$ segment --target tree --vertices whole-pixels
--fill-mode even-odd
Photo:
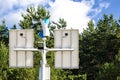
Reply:
[[[34,35],[35,37],[35,47],[39,47],[37,45],[38,42],[42,42],[42,40],[43,39],[39,38],[38,34],[42,28],[40,21],[40,19],[42,19],[49,18],[50,16],[48,11],[43,7],[38,6],[38,8],[36,9],[33,7],[31,7],[26,10],[27,12],[26,14],[22,14],[23,20],[19,21],[21,22],[19,23],[22,29],[34,29],[35,33]],[[51,73],[52,77],[51,75],[51,80],[57,80],[61,79],[60,80],[64,77],[66,73],[62,70],[60,69],[61,70],[57,70],[55,71],[53,64],[54,66],[54,54],[53,52],[49,52],[48,54],[47,52],[47,58],[48,64],[50,64],[51,69]],[[41,53],[37,52],[35,52],[34,55],[34,59],[35,63],[34,61],[35,68],[34,66],[35,72],[34,74],[36,78],[37,80],[38,78],[39,73],[38,75],[40,64],[39,64],[41,57]],[[51,37],[47,37],[47,42],[46,40],[47,47],[51,48],[52,47],[54,46],[54,42],[52,41],[55,40]],[[66,22],[62,19],[61,18],[59,22],[61,26],[59,27],[65,28],[66,26]],[[48,26],[50,30],[51,32],[52,30],[52,33],[55,28],[55,26],[50,25]]]
[[[10,29],[17,29],[16,25],[14,24],[12,28]]]
[[[119,50],[120,44],[120,20],[115,20],[112,14],[109,16],[105,14],[98,22],[97,25],[97,27],[95,27],[93,21],[91,20],[88,24],[88,28],[83,31],[84,32],[79,35],[79,49],[80,57],[79,55],[80,61],[80,66],[79,70],[75,69],[76,70],[65,69],[67,70],[60,69],[56,70],[53,65],[54,65],[54,54],[53,52],[49,52],[47,55],[47,59],[48,63],[51,68],[51,80],[67,80],[76,79],[74,80],[81,79],[86,79],[86,75],[87,76],[87,80],[116,80],[120,76],[119,72],[120,72],[119,66],[120,68],[120,54]],[[0,24],[0,64],[3,64],[1,65],[0,66],[0,80],[38,80],[38,76],[39,68],[40,65],[39,62],[41,58],[41,54],[39,52],[35,52],[34,59],[34,68],[28,69],[17,69],[9,68],[8,65],[8,41],[6,42],[4,41],[8,40],[8,30],[5,24],[5,21],[3,21],[1,26]],[[38,47],[36,43],[43,40],[37,35],[42,28],[40,21],[40,19],[48,18],[50,17],[49,12],[44,9],[44,8],[39,6],[38,8],[31,7],[26,10],[27,11],[26,14],[22,14],[23,20],[19,21],[21,22],[19,23],[22,29],[34,29],[35,33],[34,32],[35,40],[35,47]],[[52,22],[49,26],[50,31],[54,31],[54,29],[65,29],[66,27],[66,21],[63,20],[65,19],[61,19],[57,22],[53,22],[53,25]],[[47,37],[47,47],[51,48],[52,47],[54,46],[54,41],[53,37]],[[16,27],[14,24],[13,29],[16,29]],[[84,75],[79,75],[81,74],[86,74]]]
[[[57,23],[53,21],[52,23],[56,25],[54,26],[58,28],[56,29],[65,29],[67,25],[66,21],[62,18],[60,18],[58,22],[59,23]]]
[[[21,28],[26,29],[35,29],[35,31],[37,31],[41,29],[42,29],[41,22],[40,24],[40,19],[43,19],[51,17],[50,16],[49,12],[47,10],[46,11],[44,7],[42,7],[38,6],[36,10],[35,7],[30,6],[32,7],[28,8],[27,8],[26,12],[27,10],[26,14],[22,14],[23,20],[21,20],[19,24],[21,27]]]
[[[1,25],[0,26],[0,41],[2,41],[6,43],[7,45],[8,43],[8,29],[5,23],[5,20],[3,20]]]
[[[26,14],[22,14],[23,20],[20,21],[19,25],[20,25],[22,29],[34,29],[34,33],[35,43],[34,41],[35,45],[34,43],[35,46],[33,47],[38,47],[38,42],[42,42],[42,40],[43,39],[39,38],[38,34],[40,31],[41,29],[42,31],[42,28],[40,20],[41,19],[49,18],[50,16],[48,11],[44,9],[46,8],[38,6],[35,10],[35,7],[30,6],[32,7],[28,8],[27,8],[26,12],[27,10]],[[33,75],[30,76],[33,76],[34,74],[34,78],[37,80],[38,80],[38,75],[39,75],[38,71],[39,73],[40,59],[43,59],[41,57],[41,53],[39,52],[34,52],[34,65],[35,65],[33,69],[34,69],[34,71]]]
[[[108,62],[104,63],[99,71],[98,75],[97,80],[117,80],[118,77],[120,77],[120,73],[119,75],[120,71],[120,67],[119,69],[120,65],[120,49],[118,53],[115,57],[115,60],[113,62],[109,63]]]
[[[97,63],[98,63],[96,55],[98,55],[96,53],[95,46],[96,48],[95,43],[97,40],[95,36],[97,35],[96,30],[92,21],[91,20],[88,24],[88,28],[85,30],[83,32],[81,36],[82,38],[80,40],[80,44],[78,45],[82,45],[80,47],[80,68],[79,72],[81,72],[78,74],[82,73],[80,74],[85,74],[86,72],[87,76],[87,80],[94,80],[94,79],[96,76],[98,70]]]
[[[96,79],[98,72],[103,64],[108,63],[110,63],[115,60],[115,56],[118,52],[120,45],[120,41],[118,36],[117,38],[117,36],[120,31],[120,27],[118,26],[120,26],[118,21],[114,20],[113,15],[108,16],[108,15],[105,14],[102,19],[99,20],[97,24],[97,27],[95,28],[93,23],[91,20],[88,24],[88,28],[85,30],[83,32],[81,36],[83,38],[80,41],[81,46],[80,47],[80,71],[81,69],[80,73],[86,73],[87,75],[87,79],[90,80],[96,80]]]
[[[8,48],[5,44],[5,42],[1,41],[0,42],[0,80],[7,80],[7,76],[8,66]]]

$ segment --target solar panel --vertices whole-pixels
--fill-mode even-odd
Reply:
[[[20,50],[21,51],[17,50],[17,51],[13,49],[18,48],[33,48],[34,36],[34,34],[33,29],[29,29],[19,30],[12,29],[14,30],[10,30],[9,33],[9,66],[12,67],[33,67],[33,52],[32,51],[28,51]]]
[[[72,49],[74,50],[62,50],[64,51],[60,50],[62,51],[56,51],[55,54],[55,68],[63,68],[65,69],[72,68],[70,69],[79,68],[79,31],[75,29],[61,30],[60,28],[59,30],[55,30],[55,37],[54,35],[55,43],[54,41],[55,48],[63,49],[67,48]]]

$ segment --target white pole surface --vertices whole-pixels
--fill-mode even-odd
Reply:
[[[46,68],[46,49],[45,51],[46,45],[46,38],[42,39],[44,40],[44,50],[42,50],[42,59],[41,72],[41,76],[40,80],[45,80],[46,76],[45,77],[46,72],[45,74]]]

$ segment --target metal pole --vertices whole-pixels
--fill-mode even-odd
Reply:
[[[41,72],[39,73],[40,77],[39,75],[40,78],[38,79],[43,80],[45,80],[46,76],[45,77],[46,72],[45,74],[46,70],[46,49],[45,51],[46,45],[46,38],[44,38],[43,41],[44,41],[43,46],[44,46],[44,50],[42,50],[42,57],[41,70],[40,69]],[[41,75],[40,76],[40,74],[41,74]]]

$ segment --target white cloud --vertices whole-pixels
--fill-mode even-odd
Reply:
[[[13,27],[13,26],[15,23],[17,27],[20,19],[21,20],[22,20],[21,13],[23,13],[25,12],[21,9],[17,10],[19,11],[15,11],[11,12],[8,14],[2,17],[1,19],[5,19],[6,21],[6,25],[7,23],[8,27]]]
[[[25,8],[31,5],[38,6],[39,4],[43,5],[42,4],[44,5],[46,2],[46,0],[16,0],[18,1],[18,5]]]
[[[93,16],[94,18],[93,14],[92,16],[88,16],[89,13],[92,12],[96,15],[101,12],[103,8],[108,8],[109,6],[109,4],[107,3],[99,3],[99,6],[93,9],[93,7],[95,4],[95,0],[83,0],[80,2],[75,2],[71,0],[55,0],[55,2],[54,2],[50,0],[0,0],[0,20],[2,20],[4,18],[6,21],[7,25],[11,27],[15,24],[19,25],[18,24],[20,19],[21,20],[22,19],[21,14],[22,13],[24,13],[28,6],[29,7],[31,5],[35,6],[35,7],[39,5],[46,6],[44,5],[49,4],[51,7],[47,10],[50,10],[51,17],[51,21],[52,20],[56,22],[60,19],[58,18],[64,18],[67,22],[67,28],[79,29],[80,32],[82,32],[84,27],[85,28],[86,28],[89,21]]]
[[[14,4],[18,3],[17,2],[16,0],[1,0],[0,5],[0,15],[4,14],[13,8]]]
[[[101,13],[103,9],[107,9],[110,5],[110,3],[102,2],[100,3],[99,3],[98,7],[97,7],[93,9],[91,9],[91,13],[92,12],[95,14],[91,17],[95,17],[100,13]]]
[[[104,8],[107,9],[108,8],[110,4],[105,2],[104,3],[100,3],[100,8]]]
[[[35,7],[39,5],[40,4],[44,5],[45,3],[45,1],[43,0],[0,0],[0,20],[1,22],[4,18],[6,21],[6,23],[8,27],[12,27],[15,23],[18,27],[19,20],[21,20],[22,19],[21,14],[22,13],[24,13],[27,8],[31,5],[35,6]],[[17,9],[15,9],[16,6]]]
[[[67,22],[67,28],[79,29],[80,33],[81,32],[84,30],[82,29],[87,27],[87,24],[91,18],[88,16],[88,14],[90,11],[94,3],[94,0],[88,1],[86,2],[85,0],[81,2],[74,2],[70,0],[56,0],[55,2],[49,10],[50,10],[51,16],[51,20],[56,21],[60,20],[58,19],[60,18],[64,18]]]

